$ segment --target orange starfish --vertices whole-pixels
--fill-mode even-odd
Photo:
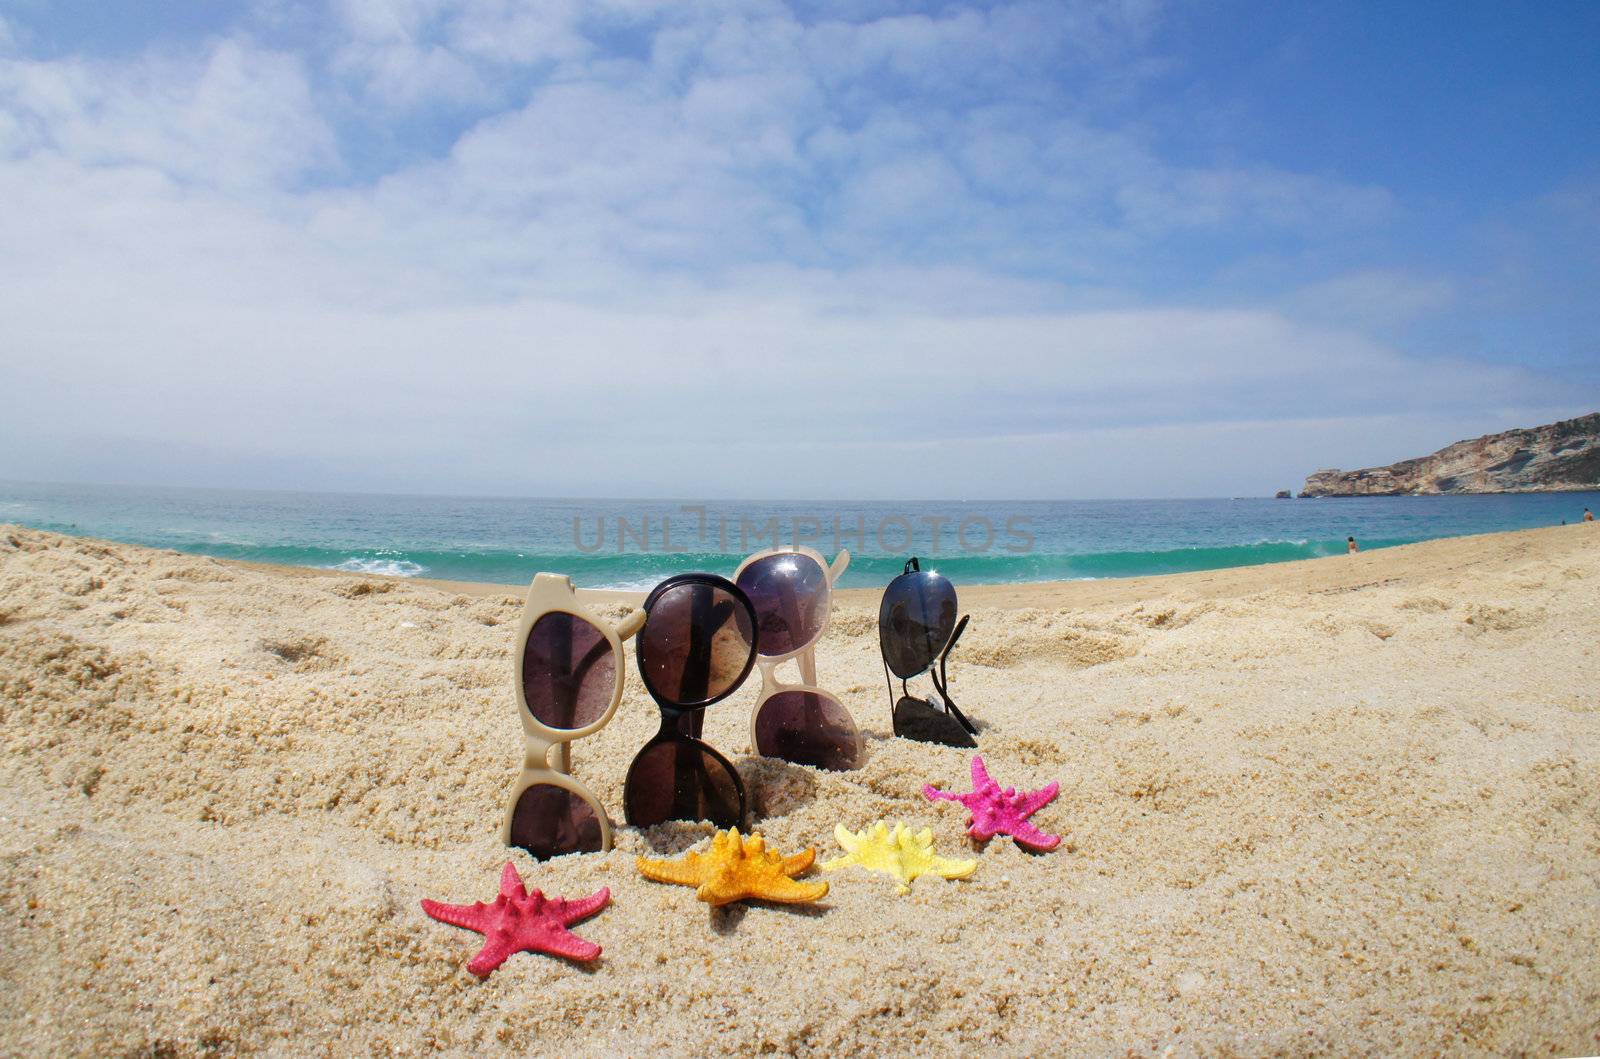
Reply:
[[[829,888],[827,882],[799,883],[792,877],[809,869],[817,857],[814,847],[787,858],[768,848],[759,833],[742,840],[737,827],[714,835],[710,850],[706,853],[691,852],[676,860],[653,860],[637,857],[637,865],[643,876],[656,881],[697,887],[697,898],[715,907],[739,900],[754,899],[792,904],[815,901],[826,895]]]

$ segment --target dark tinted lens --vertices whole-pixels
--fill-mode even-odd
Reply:
[[[975,748],[977,744],[971,735],[954,715],[922,699],[906,696],[900,699],[895,708],[893,717],[895,734],[904,738],[956,747]]]
[[[626,819],[632,826],[645,827],[671,820],[708,820],[720,828],[745,826],[743,788],[732,767],[703,744],[681,738],[649,743],[636,757],[627,776],[624,795]]]
[[[647,620],[636,643],[641,675],[649,688],[664,701],[681,706],[705,704],[731,692],[748,672],[755,654],[754,614],[745,600],[712,583],[688,582],[670,587],[650,604]]]
[[[954,587],[944,576],[933,572],[924,571],[904,574],[894,580],[886,589],[880,608],[880,645],[885,659],[896,676],[906,678],[918,674],[931,666],[949,639],[956,622],[957,603]]]
[[[533,716],[548,727],[568,730],[584,727],[598,720],[609,706],[616,688],[616,657],[607,638],[597,627],[573,615],[554,611],[539,618],[530,631],[524,650],[521,677],[525,700]]]
[[[761,704],[755,723],[757,753],[799,764],[834,770],[851,770],[860,764],[861,741],[853,720],[844,706],[826,694],[810,691],[786,691],[773,695]]]
[[[757,645],[762,655],[777,656],[792,653],[818,637],[827,618],[828,584],[826,571],[810,556],[795,553],[771,555],[752,563],[740,573],[737,583],[750,599],[757,616]]]
[[[511,844],[525,849],[538,860],[570,853],[599,851],[603,846],[601,826],[594,808],[584,799],[563,788],[548,784],[534,784],[521,794],[514,808],[510,836]]]

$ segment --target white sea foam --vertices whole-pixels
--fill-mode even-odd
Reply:
[[[404,577],[417,577],[426,572],[427,568],[410,560],[380,559],[353,557],[344,561],[324,568],[347,572]]]
[[[260,547],[260,543],[253,539],[219,531],[211,531],[203,534],[205,540],[212,544],[248,548]],[[181,537],[195,537],[200,535],[195,531],[180,528],[164,531],[175,534]]]
[[[584,586],[606,591],[648,592],[655,588],[660,582],[671,574],[665,572],[659,575],[647,578],[628,581],[621,581],[592,586]]]

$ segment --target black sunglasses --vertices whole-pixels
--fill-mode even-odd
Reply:
[[[970,620],[966,615],[957,620],[956,590],[948,579],[934,571],[921,571],[919,560],[913,556],[884,592],[879,615],[880,648],[891,699],[896,736],[958,747],[975,748],[977,729],[955,704],[948,691],[947,660]],[[906,681],[930,669],[939,702],[910,695]],[[901,695],[896,699],[891,674],[901,680]]]
[[[746,794],[741,778],[729,760],[701,740],[705,708],[733,694],[748,676],[756,660],[756,613],[746,594],[726,578],[693,572],[668,578],[651,591],[643,606],[646,618],[636,638],[636,654],[641,680],[661,711],[660,731],[638,752],[626,776],[623,805],[628,824],[645,827],[670,820],[708,820],[720,828],[745,826]]]

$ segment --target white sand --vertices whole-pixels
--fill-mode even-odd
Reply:
[[[1600,1033],[1600,525],[1447,541],[1274,567],[1129,581],[962,590],[975,618],[951,665],[957,699],[984,725],[983,753],[1002,784],[1064,787],[1036,821],[1069,837],[1055,853],[1027,856],[1003,838],[972,851],[960,807],[923,801],[923,782],[966,788],[965,753],[886,738],[889,705],[876,652],[874,594],[846,593],[819,654],[820,672],[869,734],[869,763],[856,773],[828,774],[749,757],[746,738],[755,682],[709,714],[706,736],[744,769],[769,839],[786,852],[812,843],[833,857],[832,827],[887,819],[934,827],[942,852],[982,858],[970,881],[919,880],[906,898],[883,876],[837,871],[819,909],[743,906],[713,914],[686,890],[640,879],[634,853],[688,848],[707,830],[679,825],[648,836],[621,827],[617,851],[538,865],[514,855],[530,884],[571,896],[610,885],[614,904],[576,929],[606,950],[593,969],[520,953],[484,982],[463,970],[480,939],[423,917],[418,899],[490,899],[506,856],[495,830],[522,751],[508,683],[517,598],[510,591],[274,570],[0,527],[0,1050],[8,1054],[197,1054],[210,1052],[873,1053],[1596,1053]],[[576,770],[618,817],[625,766],[657,722],[634,672],[615,722],[575,747]]]

